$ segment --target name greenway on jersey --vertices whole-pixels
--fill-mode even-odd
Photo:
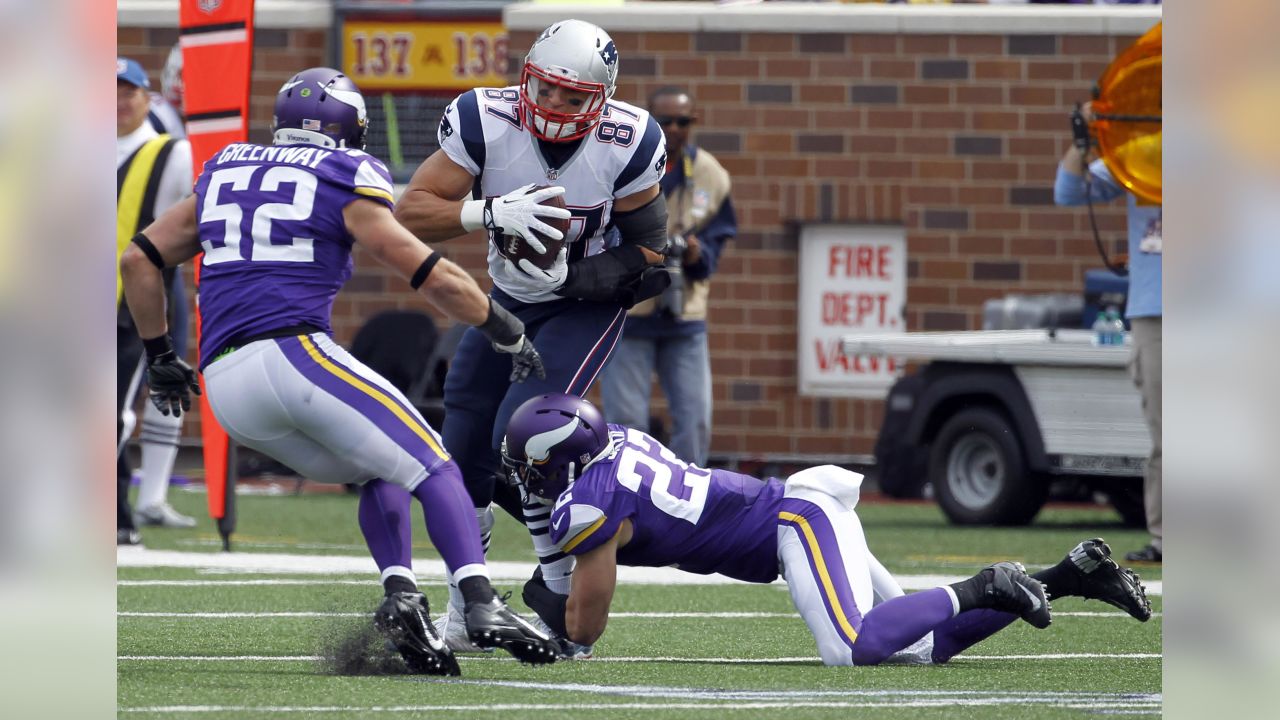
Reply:
[[[478,88],[458,96],[447,108],[438,128],[438,142],[450,159],[477,177],[480,197],[500,197],[538,178],[565,188],[564,200],[572,215],[566,239],[567,259],[570,263],[603,251],[615,199],[625,197],[658,183],[665,169],[665,139],[661,129],[644,109],[616,100],[608,100],[600,120],[559,168],[548,166],[535,137],[526,126],[520,110],[519,87],[502,88]],[[517,300],[533,303],[561,299],[549,289],[531,294],[525,274],[501,255],[491,237],[487,257],[491,277],[499,288]]]
[[[332,155],[334,151],[327,151],[311,146],[268,146],[234,143],[221,150],[216,160],[216,165],[231,162],[279,162],[305,166],[314,170],[323,160]]]

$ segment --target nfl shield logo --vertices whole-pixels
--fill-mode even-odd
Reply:
[[[212,14],[220,8],[222,4],[222,0],[198,0],[198,9],[207,14]]]

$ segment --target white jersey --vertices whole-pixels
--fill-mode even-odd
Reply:
[[[620,101],[608,101],[602,120],[584,137],[574,154],[556,170],[549,167],[519,111],[519,87],[478,88],[461,95],[447,108],[438,129],[439,144],[451,160],[477,177],[476,199],[501,196],[527,184],[564,186],[564,201],[573,215],[566,239],[570,263],[604,250],[604,233],[610,224],[613,201],[656,185],[665,171],[666,154],[664,133],[647,111]],[[528,282],[510,281],[523,272],[500,255],[491,237],[488,250],[489,273],[496,286],[518,301],[533,303],[561,299],[549,290],[534,294],[527,292]]]
[[[150,93],[150,107],[148,120],[158,133],[167,134],[179,139],[185,139],[187,134],[184,120],[178,110],[160,95],[156,93]]]

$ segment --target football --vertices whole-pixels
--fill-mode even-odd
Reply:
[[[564,244],[564,240],[554,240],[534,231],[547,248],[544,253],[537,253],[524,239],[517,235],[504,234],[498,240],[498,249],[501,254],[512,262],[518,264],[519,260],[526,259],[538,268],[547,269],[551,267]],[[541,221],[560,231],[566,237],[570,227],[570,219],[542,217]],[[562,196],[556,196],[543,201],[542,205],[563,208],[567,207]],[[530,192],[542,189],[547,186],[534,187]]]

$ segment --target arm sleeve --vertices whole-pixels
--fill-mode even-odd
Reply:
[[[447,107],[438,127],[437,137],[440,146],[450,159],[477,177],[481,174],[485,164],[486,151],[477,90],[461,94]]]
[[[726,242],[737,234],[736,215],[730,197],[726,195],[714,217],[696,234],[701,246],[701,252],[698,261],[684,268],[686,276],[694,280],[705,279],[716,272],[720,255]]]
[[[1059,163],[1054,189],[1055,204],[1062,206],[1078,206],[1086,203],[1086,186],[1084,176],[1071,173]],[[1114,179],[1103,161],[1097,160],[1089,165],[1088,171],[1093,178],[1088,188],[1093,202],[1108,202],[1123,194],[1124,190]]]

